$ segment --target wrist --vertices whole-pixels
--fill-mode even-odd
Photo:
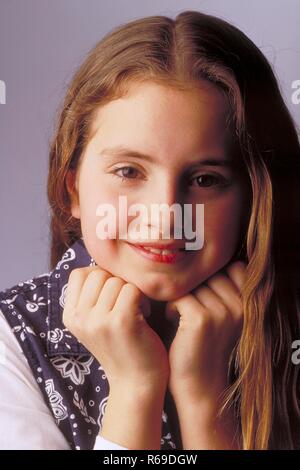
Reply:
[[[135,385],[131,383],[130,384],[126,383],[122,384],[118,383],[110,386],[109,395],[109,400],[117,402],[117,399],[127,406],[133,407],[137,407],[141,404],[152,403],[163,404],[166,391],[166,387],[156,387],[150,386],[143,384]]]
[[[220,405],[221,399],[226,389],[226,385],[222,382],[217,384],[212,384],[208,387],[204,387],[199,381],[191,380],[182,380],[178,382],[169,381],[169,390],[175,401],[179,403],[182,402],[188,402],[196,406],[200,406],[201,402],[205,407],[208,405],[213,406],[217,404]]]
[[[155,391],[147,387],[133,388],[131,383],[128,388],[128,384],[122,386],[118,385],[110,388],[110,391],[100,432],[100,435],[106,439],[116,443],[131,450],[144,449],[148,449],[155,450],[160,449],[162,418],[162,413],[164,401],[164,393],[160,390]]]
[[[209,397],[202,397],[198,399],[181,396],[176,395],[175,401],[182,437],[184,449],[240,449],[239,444],[237,440],[238,420],[234,413],[233,408],[225,409],[223,413],[219,414],[220,410],[222,404],[220,400]]]
[[[119,379],[117,380],[109,381],[109,394],[112,395],[112,394],[117,395],[121,393],[122,397],[125,393],[127,397],[133,396],[142,397],[163,396],[165,395],[167,387],[167,380],[160,380],[156,381],[148,380],[125,380]]]

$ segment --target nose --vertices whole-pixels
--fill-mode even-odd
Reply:
[[[179,183],[175,177],[176,176],[167,176],[165,175],[160,178],[160,180],[156,182],[155,186],[153,189],[153,193],[151,199],[150,197],[152,203],[161,204],[166,204],[170,206],[175,203],[179,204],[182,203],[182,196],[180,193]]]
[[[176,238],[175,233],[183,234],[183,228],[182,224],[183,218],[183,195],[180,189],[178,182],[174,176],[168,176],[165,175],[158,180],[150,193],[147,201],[148,227],[157,232],[158,239],[163,238]]]

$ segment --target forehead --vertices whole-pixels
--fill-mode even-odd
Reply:
[[[181,151],[187,150],[190,145],[192,150],[198,146],[222,146],[229,136],[227,123],[229,108],[226,96],[214,85],[206,81],[200,81],[196,86],[183,90],[151,82],[132,84],[125,96],[113,100],[98,108],[92,124],[92,137],[98,145],[103,144],[136,145],[140,150],[153,153],[171,149]]]

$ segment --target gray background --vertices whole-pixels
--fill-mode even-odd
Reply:
[[[188,9],[203,11],[226,19],[244,31],[261,49],[274,67],[284,96],[298,126],[300,122],[300,105],[291,104],[291,82],[300,78],[300,0],[208,0],[204,1],[188,0],[179,1],[161,0],[142,1],[138,0],[112,0],[108,1],[94,0],[0,0],[0,79],[6,82],[6,104],[0,104],[0,203],[1,229],[0,258],[0,290],[49,270],[49,214],[46,196],[46,189],[49,141],[52,133],[57,108],[75,69],[81,62],[90,48],[109,31],[119,24],[148,15],[160,14],[174,17],[181,11]]]

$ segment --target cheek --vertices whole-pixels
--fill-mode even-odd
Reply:
[[[95,238],[102,242],[97,236],[96,228],[100,221],[105,219],[108,220],[108,214],[112,214],[112,211],[108,212],[106,207],[116,207],[117,199],[103,184],[100,180],[91,178],[84,180],[82,177],[82,183],[80,195],[80,206],[82,230],[84,230],[88,238]],[[102,213],[99,212],[102,205]],[[112,227],[112,223],[107,226]],[[106,212],[103,212],[104,208]]]
[[[204,233],[207,246],[214,250],[219,256],[229,258],[232,256],[236,248],[240,235],[242,223],[242,214],[245,209],[241,192],[237,190],[229,193],[217,202],[207,204],[204,221]]]
[[[119,217],[119,195],[112,192],[102,184],[101,192],[99,189],[100,185],[90,185],[89,190],[82,194],[80,203],[81,207],[81,222],[82,234],[87,249],[91,256],[98,265],[112,274],[116,273],[119,261],[118,246],[118,241],[114,236],[116,232],[118,239]],[[102,204],[107,204],[111,209],[111,213],[106,210],[100,216],[99,209]],[[106,239],[102,239],[98,236],[102,231],[104,227]],[[126,226],[126,214],[121,213],[120,216],[123,221]],[[105,224],[109,221],[111,223]],[[111,238],[107,235],[110,234]]]

